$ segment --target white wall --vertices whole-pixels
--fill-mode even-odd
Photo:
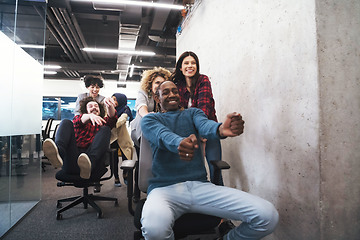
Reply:
[[[177,39],[177,56],[187,50],[192,50],[200,57],[200,72],[209,76],[212,84],[218,118],[221,121],[227,112],[239,111],[243,115],[245,122],[245,133],[234,139],[227,139],[222,142],[224,160],[228,161],[232,167],[225,177],[225,184],[263,197],[274,203],[280,214],[280,222],[276,232],[265,239],[291,240],[314,239],[356,239],[360,234],[359,212],[360,152],[358,145],[360,137],[358,129],[360,124],[359,107],[360,91],[359,54],[360,48],[359,23],[360,3],[354,0],[340,3],[336,1],[294,0],[226,0],[198,0],[193,11],[184,23],[182,32]]]
[[[0,67],[2,76],[0,80],[2,88],[2,100],[0,103],[0,108],[2,111],[2,116],[0,119],[0,136],[22,135],[39,134],[41,130],[41,121],[42,87],[43,69],[41,64],[34,59],[4,34],[0,30]]]
[[[85,86],[84,82],[79,79],[78,81],[72,80],[65,80],[61,79],[57,80],[48,79],[44,79],[43,84],[43,96],[54,96],[73,97],[77,97],[79,93],[88,92]],[[106,78],[104,82],[104,87],[100,90],[100,94],[104,96],[110,96],[114,93],[122,93],[126,95],[130,99],[134,99],[137,97],[137,93],[140,87],[139,82],[126,82],[127,88],[117,88],[117,83],[121,83],[114,81],[106,81]]]

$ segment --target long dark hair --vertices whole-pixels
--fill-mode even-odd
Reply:
[[[194,52],[189,51],[185,51],[187,52],[182,53],[179,58],[176,64],[175,68],[175,72],[170,76],[170,80],[174,82],[176,85],[180,83],[181,82],[185,84],[186,85],[185,77],[180,69],[181,69],[184,58],[191,56],[195,59],[197,68],[196,72],[192,80],[190,88],[190,95],[192,99],[194,92],[196,83],[200,75],[199,70],[200,72],[199,60],[197,56]]]

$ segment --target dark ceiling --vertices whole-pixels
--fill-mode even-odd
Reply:
[[[87,74],[102,74],[105,79],[123,81],[139,81],[142,71],[157,66],[162,66],[171,70],[175,67],[176,55],[176,46],[175,35],[182,18],[180,10],[161,9],[145,7],[122,5],[115,6],[102,4],[96,4],[92,2],[80,2],[68,0],[49,0],[46,14],[45,59],[45,64],[58,65],[62,67],[56,75],[47,75],[46,78],[67,79],[77,79]],[[116,49],[124,47],[136,50],[156,52],[155,56],[135,56],[86,52],[82,50],[83,47]],[[183,0],[159,0],[153,2],[183,5]],[[133,76],[129,77],[129,67],[133,63],[135,67]]]

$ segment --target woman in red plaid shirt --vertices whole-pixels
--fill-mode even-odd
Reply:
[[[175,71],[170,78],[178,87],[180,98],[180,105],[185,108],[195,107],[204,111],[208,118],[217,122],[215,107],[215,101],[214,101],[210,82],[207,76],[199,73],[199,60],[196,54],[190,51],[186,51],[180,56],[177,62]],[[214,171],[210,161],[221,161],[221,147],[220,140],[207,140],[205,149],[206,157],[209,167],[211,180],[213,180],[213,175]],[[221,178],[221,184],[222,182],[222,176]]]
[[[102,161],[104,155],[110,144],[111,129],[116,125],[117,118],[114,101],[110,98],[104,101],[107,114],[105,118],[105,110],[103,105],[99,103],[90,96],[80,102],[80,114],[74,117],[73,121],[65,119],[61,122],[55,138],[55,142],[51,139],[46,139],[43,146],[44,154],[55,167],[61,167],[66,172],[70,174],[76,174],[85,179],[91,178],[97,181],[106,172],[105,165]]]

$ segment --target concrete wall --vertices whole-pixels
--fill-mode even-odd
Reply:
[[[316,1],[319,69],[320,103],[320,131],[321,205],[321,219],[323,239],[360,239],[360,146],[360,68],[360,2],[356,0],[346,1]]]
[[[359,4],[354,1],[343,2],[340,9],[336,1],[292,0],[241,1],[237,0],[198,0],[182,26],[182,30],[177,39],[177,56],[187,50],[192,50],[200,57],[200,72],[209,76],[212,84],[218,118],[222,120],[227,112],[238,111],[243,115],[245,122],[245,131],[243,135],[234,139],[223,140],[223,159],[229,162],[233,168],[225,175],[225,184],[260,196],[273,202],[280,213],[280,222],[277,231],[265,239],[291,240],[310,239],[359,239],[359,179],[360,149],[355,145],[359,143],[360,132],[358,130],[360,120],[359,105],[360,88],[359,83],[359,28]]]

